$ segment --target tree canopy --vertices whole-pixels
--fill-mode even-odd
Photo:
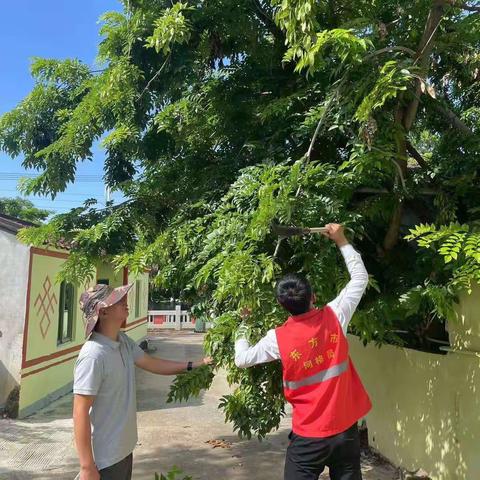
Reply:
[[[0,199],[0,212],[17,218],[35,223],[40,223],[48,218],[51,212],[47,210],[36,208],[30,200],[19,197],[13,198],[4,197]]]
[[[91,202],[71,213],[55,216],[47,226],[23,232],[23,240],[39,244],[65,238],[72,240],[72,254],[62,275],[79,281],[93,275],[92,265],[101,258],[114,257],[116,264],[138,272],[152,265],[155,284],[215,315],[214,327],[207,333],[206,346],[219,365],[227,368],[229,381],[238,387],[220,403],[228,419],[241,434],[263,436],[277,426],[284,409],[279,365],[271,364],[240,371],[233,363],[234,333],[240,320],[239,312],[245,305],[253,309],[249,322],[249,339],[255,341],[286,318],[273,298],[273,282],[284,272],[301,271],[311,279],[320,304],[332,299],[348,279],[334,247],[316,236],[279,241],[270,228],[273,222],[302,226],[319,226],[332,221],[345,223],[356,246],[361,251],[370,274],[370,286],[350,328],[366,342],[405,342],[428,349],[429,336],[451,316],[457,293],[480,279],[480,185],[478,181],[480,153],[480,7],[455,0],[392,1],[228,0],[171,3],[161,0],[125,0],[123,12],[110,12],[103,15],[97,69],[93,72],[79,60],[34,59],[31,70],[36,83],[31,93],[0,121],[0,147],[11,156],[24,155],[24,166],[40,170],[41,175],[22,185],[26,192],[54,196],[74,180],[77,163],[90,160],[92,144],[100,139],[105,151],[105,183],[127,196],[125,204],[100,210]],[[203,371],[178,378],[170,398],[185,398],[211,382],[212,373]]]

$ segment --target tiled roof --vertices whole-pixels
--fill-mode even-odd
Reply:
[[[8,232],[13,234],[17,234],[19,230],[26,227],[31,227],[36,225],[31,222],[23,220],[4,214],[0,213],[0,229]]]

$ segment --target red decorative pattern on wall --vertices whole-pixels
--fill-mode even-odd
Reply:
[[[54,292],[52,292],[52,284],[50,280],[48,274],[43,283],[43,292],[39,293],[35,301],[34,306],[37,310],[37,316],[41,316],[39,324],[41,334],[44,340],[52,322],[50,315],[54,313],[55,310],[54,307],[58,302],[57,298]]]

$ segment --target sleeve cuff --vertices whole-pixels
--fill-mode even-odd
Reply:
[[[142,350],[138,351],[135,351],[133,356],[134,360],[135,363],[136,361],[144,356],[145,356],[146,352]]]
[[[73,391],[74,394],[86,395],[93,396],[97,395],[98,391],[93,390],[89,389],[81,388],[74,388]]]

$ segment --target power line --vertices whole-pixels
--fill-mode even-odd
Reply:
[[[105,200],[105,196],[101,194],[92,195],[92,193],[60,193],[59,195],[82,197],[78,199],[68,199],[58,198],[53,200],[35,195],[24,195],[16,189],[0,189],[0,197],[5,192],[10,192],[15,193],[17,197],[31,201],[35,207],[48,210],[54,213],[64,213],[78,207],[82,207],[84,203],[87,199],[96,199],[98,207],[106,204],[100,200]],[[17,181],[23,178],[27,178],[31,179],[38,178],[40,174],[21,172],[0,172],[0,181]],[[98,175],[77,175],[75,178],[75,183],[95,183],[104,184],[104,180]],[[66,203],[72,205],[58,206],[58,203]],[[5,195],[10,198],[13,196]]]
[[[23,200],[28,200],[34,203],[38,203],[43,202],[49,205],[57,202],[68,203],[80,204],[87,200],[92,200],[90,199],[96,200],[100,203],[103,203],[104,198],[101,196],[94,197],[86,195],[82,195],[83,198],[75,199],[69,199],[57,198],[53,200],[50,200],[46,198],[33,197],[29,197],[18,195],[15,197],[7,195],[5,198],[13,199],[17,198],[21,198]],[[3,195],[0,189],[0,198]]]
[[[13,179],[25,177],[28,178],[36,178],[42,175],[38,174],[23,172],[0,172],[0,177],[10,178]],[[90,175],[77,175],[75,178],[83,179],[88,180],[94,180],[103,181],[98,175],[94,175],[92,174]]]
[[[60,195],[65,196],[76,196],[88,198],[103,198],[103,193],[98,193],[97,195],[93,195],[88,193],[78,193],[62,192],[58,194]],[[41,198],[35,195],[25,195],[21,194],[18,189],[4,189],[0,188],[0,194],[3,192],[14,192],[23,197],[23,198],[30,197]]]
[[[0,172],[0,181],[18,181],[24,178],[31,179],[39,178],[40,174],[23,173]],[[99,183],[103,184],[104,182],[101,176],[97,175],[77,175],[75,178],[75,183]]]
[[[67,203],[80,204],[84,203],[80,200],[70,200],[56,199],[52,201],[45,200],[41,200],[33,202],[32,203],[42,202],[47,202],[46,205],[50,205],[56,203],[56,202]]]
[[[53,200],[43,199],[36,200],[38,199],[32,199],[24,197],[19,197],[23,200],[28,200],[35,204],[39,204],[42,202],[46,205],[51,205],[57,203],[55,202],[67,203],[78,204],[82,204],[89,198],[87,197],[86,196],[84,200],[80,199],[79,200],[69,199],[57,199]],[[99,198],[95,198],[95,200],[100,201],[101,199]],[[16,199],[13,197],[5,197],[7,198]],[[92,198],[94,197],[89,197]]]
[[[75,178],[75,183],[99,183],[103,184],[104,182],[103,180],[98,178]],[[0,175],[0,181],[18,181],[26,177],[19,175],[21,176],[15,177],[1,177]],[[30,178],[37,178],[38,176],[36,177],[27,177]]]

